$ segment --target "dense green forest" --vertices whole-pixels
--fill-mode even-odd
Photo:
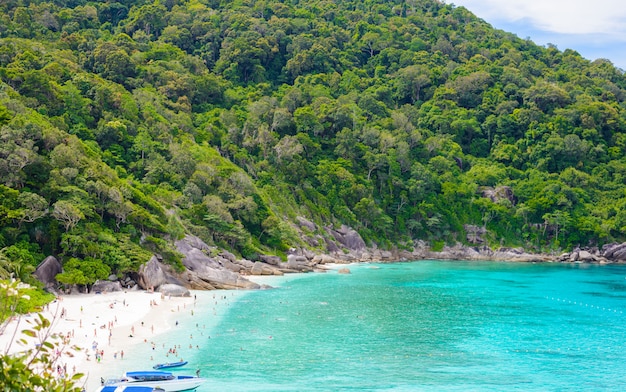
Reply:
[[[446,243],[467,242],[468,225],[484,227],[487,246],[522,246],[531,251],[553,251],[579,245],[597,245],[626,239],[626,75],[607,60],[586,60],[573,50],[543,47],[492,27],[463,8],[435,0],[153,0],[2,0],[0,10],[0,278],[12,272],[27,280],[34,267],[47,255],[56,255],[65,264],[61,282],[86,284],[112,273],[131,272],[156,252],[167,262],[180,267],[180,257],[171,243],[188,233],[254,261],[261,253],[282,255],[290,247],[317,248],[304,237],[314,234],[296,223],[301,216],[323,227],[345,224],[357,230],[368,244],[384,248],[411,248],[415,240],[425,240],[436,249]]]

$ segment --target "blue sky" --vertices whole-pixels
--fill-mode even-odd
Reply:
[[[609,59],[616,67],[626,70],[626,0],[459,0],[450,0],[446,2],[459,6],[463,6],[495,28],[511,32],[524,39],[529,38],[538,45],[544,46],[550,43],[556,45],[559,50],[573,49],[589,60],[600,58]]]

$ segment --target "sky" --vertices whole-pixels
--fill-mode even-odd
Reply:
[[[576,51],[586,59],[593,60],[600,58],[608,59],[617,67],[626,71],[626,0],[448,0],[447,3],[465,7],[477,16],[498,29],[513,33],[523,39],[529,38],[538,45],[545,46],[549,43],[555,45],[560,50],[571,49]]]

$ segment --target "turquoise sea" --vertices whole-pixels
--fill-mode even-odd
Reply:
[[[335,272],[289,275],[269,281],[275,290],[199,292],[194,310],[181,317],[179,325],[157,341],[155,351],[147,345],[136,348],[125,365],[136,365],[135,371],[173,358],[164,356],[167,348],[180,346],[176,358],[182,357],[191,363],[180,373],[193,373],[198,368],[209,381],[197,391],[593,391],[626,391],[626,266],[604,266],[575,264],[444,261],[418,261],[409,263],[349,265],[350,275]]]

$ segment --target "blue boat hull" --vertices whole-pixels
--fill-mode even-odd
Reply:
[[[187,364],[189,362],[185,361],[179,361],[181,362],[167,363],[161,364],[157,364],[153,366],[153,369],[163,369],[170,368],[181,367]]]

